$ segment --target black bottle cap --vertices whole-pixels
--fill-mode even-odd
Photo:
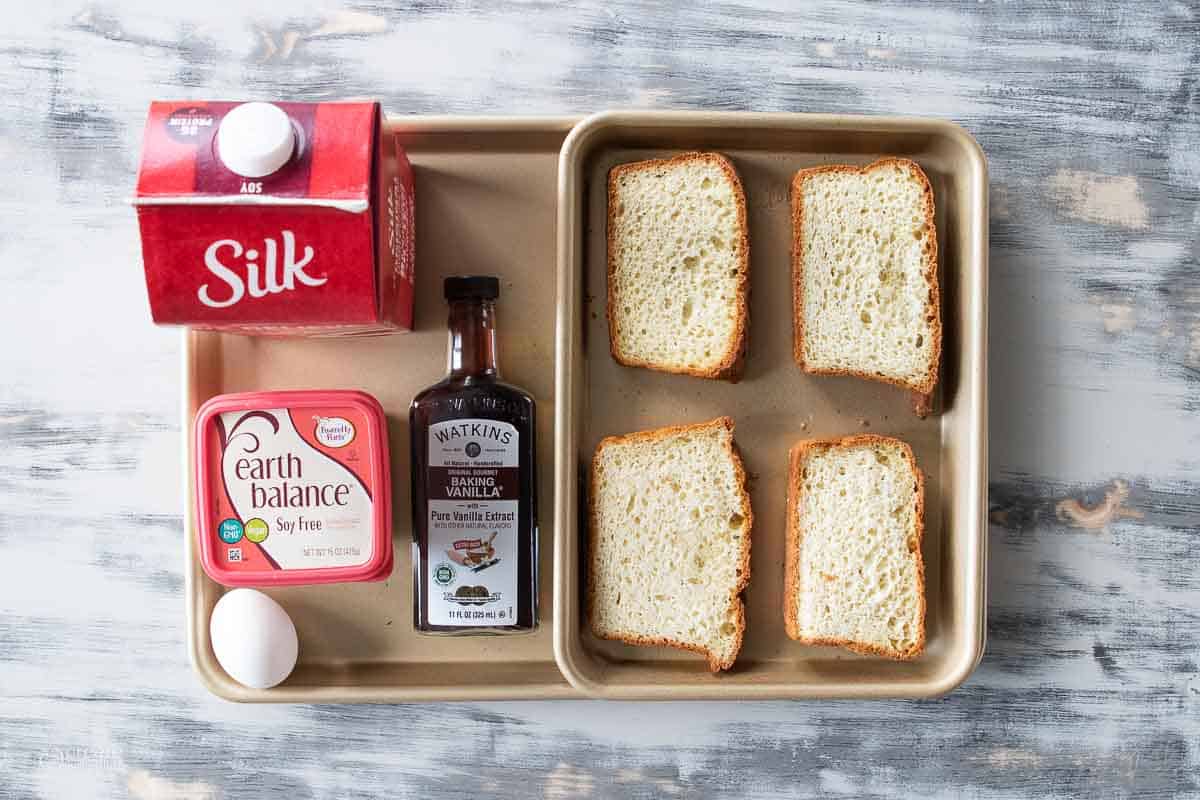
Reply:
[[[472,275],[474,276],[455,276],[444,278],[444,296],[447,301],[463,300],[467,299],[494,300],[499,297],[499,279],[494,276]]]

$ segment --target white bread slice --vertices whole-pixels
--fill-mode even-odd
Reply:
[[[588,607],[594,635],[638,645],[665,645],[705,654],[712,672],[731,668],[741,647],[746,622],[741,593],[749,583],[752,516],[742,463],[734,444],[732,419],[724,416],[704,423],[664,428],[604,439],[596,449],[591,469]]]
[[[733,381],[739,380],[746,347],[748,321],[749,255],[745,198],[739,177],[730,162],[720,154],[692,152],[663,160],[650,160],[620,165],[610,170],[608,184],[607,276],[608,280],[607,312],[612,356],[621,364]]]
[[[885,381],[928,396],[937,382],[942,340],[933,188],[919,165],[907,159],[885,158],[862,168],[841,165],[799,170],[792,182],[794,310],[794,358],[806,372],[823,374],[844,374]]]
[[[808,644],[841,646],[856,652],[906,660],[920,656],[925,646],[925,586],[921,547],[924,525],[924,480],[908,444],[897,439],[870,434],[831,440],[802,440],[790,451],[785,568],[784,617],[787,635]]]

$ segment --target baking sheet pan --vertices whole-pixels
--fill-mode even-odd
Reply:
[[[985,626],[987,412],[986,407],[987,176],[984,155],[972,137],[953,123],[929,119],[816,115],[647,111],[602,113],[581,121],[564,143],[559,170],[556,494],[555,652],[560,668],[574,686],[594,697],[674,699],[696,698],[925,697],[945,693],[967,678],[982,655]],[[588,461],[602,436],[729,415],[735,419],[735,435],[747,468],[755,517],[745,643],[734,671],[712,676],[699,656],[674,649],[637,647],[594,638],[582,616],[587,522],[581,521]],[[921,420],[913,416],[909,394],[892,386],[850,378],[805,375],[792,360],[790,178],[798,168],[831,163],[864,164],[882,155],[905,155],[921,164],[934,185],[945,335],[937,415]],[[621,366],[609,356],[605,300],[606,175],[615,164],[689,150],[718,150],[731,158],[741,177],[747,197],[751,261],[750,348],[743,379],[738,385]],[[900,436],[911,444],[927,479],[926,511],[927,651],[918,661],[902,663],[794,642],[785,635],[782,612],[787,450],[798,439],[869,432]]]
[[[552,653],[553,495],[555,236],[556,170],[560,146],[575,119],[396,117],[388,124],[401,135],[415,169],[417,204],[416,324],[413,333],[369,338],[271,339],[197,332],[185,333],[184,437],[187,484],[185,495],[188,642],[194,668],[211,691],[230,700],[265,702],[382,702],[576,697],[558,669]],[[231,680],[214,660],[207,625],[212,608],[225,589],[204,575],[197,556],[192,503],[191,423],[197,406],[212,395],[225,392],[295,388],[361,388],[378,397],[388,415],[393,482],[395,567],[388,582],[294,587],[267,590],[290,612],[300,635],[300,659],[296,671],[280,686],[267,690],[248,689]],[[446,361],[446,311],[442,296],[442,277],[461,272],[495,273],[501,277],[502,296],[498,306],[500,369],[506,379],[531,391],[538,402],[539,492],[547,500],[541,511],[541,627],[534,634],[502,637],[432,637],[415,634],[411,621],[411,520],[408,457],[408,405],[416,392],[444,376]]]

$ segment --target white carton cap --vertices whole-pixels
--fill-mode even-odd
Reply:
[[[289,116],[276,105],[265,102],[248,102],[233,108],[221,121],[217,134],[217,144],[220,158],[227,168],[239,175],[252,178],[266,176],[281,168],[291,157],[295,147],[296,135]]]

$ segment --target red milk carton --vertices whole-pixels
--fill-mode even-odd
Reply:
[[[146,126],[135,200],[151,311],[154,322],[251,333],[369,333],[411,329],[414,268],[414,192],[412,171],[405,152],[383,126],[377,102],[317,103],[193,102],[152,102]]]

